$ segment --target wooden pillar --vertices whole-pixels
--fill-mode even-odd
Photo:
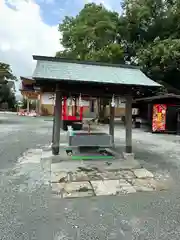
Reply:
[[[75,99],[74,112],[74,116],[77,116],[78,109],[77,106],[77,97],[75,95]]]
[[[111,102],[110,100],[109,109],[110,118],[109,125],[109,133],[112,137],[112,143],[114,146],[114,121],[115,111],[115,107],[112,107]]]
[[[61,93],[59,89],[59,87],[57,84],[56,91],[55,108],[53,124],[53,129],[52,146],[52,151],[53,155],[58,155],[59,153],[60,137],[61,117],[62,119],[62,97]]]
[[[37,115],[38,113],[38,108],[39,110],[38,105],[38,99],[34,100],[36,101],[36,110],[35,108]]]
[[[31,111],[30,110],[30,101],[28,97],[27,99],[27,112]]]
[[[52,145],[53,143],[54,137],[55,123],[55,107],[54,105],[54,110],[53,121],[53,125],[52,138]]]
[[[41,115],[41,93],[39,93],[38,96],[38,114]]]
[[[125,114],[126,130],[126,147],[125,152],[128,153],[132,153],[132,96],[130,95],[129,94],[126,98],[126,105]]]

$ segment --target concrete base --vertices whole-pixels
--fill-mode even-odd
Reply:
[[[134,153],[129,153],[123,152],[123,156],[125,160],[134,160]]]
[[[69,146],[78,147],[111,147],[112,145],[112,136],[108,134],[104,133],[94,132],[90,134],[82,132],[78,132],[74,134],[76,135],[70,136],[69,137],[68,142]]]

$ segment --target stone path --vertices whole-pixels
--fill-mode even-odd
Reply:
[[[165,180],[158,177],[140,165],[137,160],[124,160],[102,161],[61,161],[59,156],[53,156],[50,150],[45,151],[46,147],[43,149],[29,149],[19,160],[19,164],[20,174],[28,174],[31,183],[51,185],[52,195],[61,198],[68,198],[89,197],[98,196],[131,194],[139,192],[147,192],[167,190],[174,183],[169,179]],[[53,163],[54,158],[57,158],[55,163]]]
[[[146,191],[160,191],[168,189],[168,183],[160,180],[155,179],[153,174],[147,170],[143,168],[137,169],[129,169],[109,170],[104,170],[94,167],[90,168],[79,167],[74,171],[59,171],[51,172],[51,179],[52,193],[62,198],[90,197],[94,196],[111,195],[119,195],[139,192]]]

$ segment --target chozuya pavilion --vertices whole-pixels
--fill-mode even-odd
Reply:
[[[110,146],[114,144],[114,99],[118,97],[124,97],[126,106],[125,115],[126,120],[125,135],[125,155],[132,154],[132,100],[136,97],[137,93],[144,91],[145,88],[156,88],[161,86],[150,79],[137,67],[129,65],[123,65],[111,64],[96,62],[90,62],[74,60],[62,58],[39,56],[33,56],[33,59],[37,61],[36,67],[33,74],[33,78],[36,82],[35,85],[46,91],[51,88],[55,93],[55,108],[52,144],[52,151],[54,155],[58,155],[60,148],[60,133],[62,114],[62,101],[63,97],[76,96],[97,97],[108,98],[110,102],[110,121],[108,138],[110,142]],[[87,142],[98,140],[100,147],[101,145],[98,139],[93,138],[90,134],[84,134],[87,138]],[[71,137],[71,141],[76,145],[77,141],[81,142],[80,137],[77,136]]]

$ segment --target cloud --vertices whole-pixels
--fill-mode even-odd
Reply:
[[[17,76],[22,75],[31,75],[35,66],[35,64],[32,59],[32,54],[42,55],[46,55],[53,56],[61,47],[59,41],[60,35],[58,31],[57,26],[49,26],[44,23],[41,17],[39,5],[32,0],[0,0],[0,61],[8,63],[11,65],[14,72]]]

